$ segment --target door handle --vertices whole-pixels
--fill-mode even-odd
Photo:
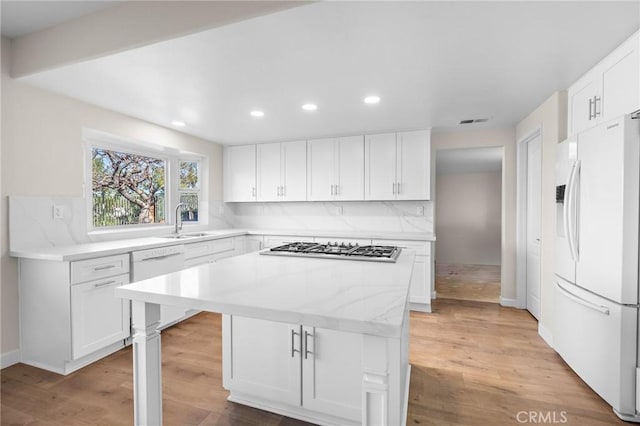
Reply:
[[[589,114],[588,118],[589,122],[592,118],[595,118],[592,111],[593,111],[594,100],[590,98],[589,101]]]
[[[598,104],[600,103],[601,105],[601,97],[597,96],[594,96],[594,118],[595,118],[601,114],[601,112],[598,108]]]
[[[313,334],[312,334],[305,330],[304,333],[304,359],[306,359],[308,358],[308,354],[313,354],[313,352],[308,350],[308,338],[309,336],[313,337]]]
[[[293,358],[296,352],[300,353],[300,350],[296,349],[295,348],[295,338],[296,334],[298,337],[300,334],[294,331],[296,330],[292,329],[291,330],[291,357]]]
[[[98,283],[94,284],[94,288],[97,288],[107,286],[116,283],[116,281],[115,280],[111,280],[106,282]]]
[[[99,271],[111,269],[116,267],[116,265],[112,264],[110,265],[108,265],[97,267],[94,268],[94,271]]]

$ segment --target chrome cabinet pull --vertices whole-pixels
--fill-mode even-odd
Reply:
[[[94,271],[99,271],[111,269],[117,266],[113,264],[110,265],[107,265],[98,267],[94,267]]]
[[[590,98],[589,101],[589,114],[588,118],[589,122],[592,118],[594,118],[592,111],[593,109],[593,103],[594,103],[593,99]]]
[[[601,114],[601,112],[598,108],[598,104],[601,103],[601,97],[597,96],[594,96],[594,118],[595,118]]]
[[[337,184],[335,184],[335,194],[336,196],[339,195],[339,185]]]
[[[286,194],[285,190],[285,186],[280,187],[282,188],[282,193],[280,194],[284,197]]]
[[[392,184],[392,193],[395,194],[396,192],[396,184],[394,181]]]
[[[398,181],[397,186],[397,194],[400,194],[401,192],[401,185]]]
[[[313,352],[308,350],[308,338],[309,336],[313,337],[313,334],[310,333],[305,330],[304,333],[304,358],[306,359],[308,358],[308,354],[313,354]]]
[[[97,288],[107,286],[116,283],[116,281],[115,280],[111,280],[106,282],[98,283],[94,284],[94,288]]]
[[[300,352],[300,350],[296,349],[295,348],[295,336],[297,335],[299,336],[300,334],[295,332],[295,330],[293,329],[291,329],[291,356],[293,359],[295,352]]]
[[[256,187],[252,187],[252,197],[256,197]]]

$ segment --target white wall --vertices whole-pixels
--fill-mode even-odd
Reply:
[[[2,199],[0,232],[1,248],[1,338],[0,347],[2,355],[18,349],[18,307],[17,260],[8,256],[7,195],[83,197],[83,142],[81,137],[83,126],[117,135],[201,154],[209,158],[210,182],[208,194],[210,200],[221,200],[222,190],[222,149],[220,145],[58,95],[30,87],[10,78],[7,72],[6,54],[9,50],[9,41],[2,38],[2,126],[1,189],[0,194]]]
[[[541,247],[540,251],[541,273],[541,309],[539,327],[543,336],[550,343],[553,320],[553,296],[556,216],[555,193],[555,161],[556,145],[565,139],[567,134],[567,95],[564,91],[555,93],[519,123],[516,128],[516,137],[518,141],[522,141],[538,128],[542,129],[541,207]]]
[[[444,149],[490,147],[503,147],[502,194],[502,210],[501,243],[502,260],[501,267],[501,304],[512,306],[517,305],[516,268],[516,156],[515,129],[498,129],[494,130],[476,130],[453,133],[432,133],[432,182],[437,182],[435,174],[435,162],[438,150]],[[436,211],[435,223],[439,220]],[[437,207],[438,201],[437,197],[434,201]],[[437,233],[435,238],[441,238]],[[438,254],[436,250],[436,259]]]
[[[501,189],[502,175],[498,172],[491,173],[450,173],[437,175],[436,190],[436,236],[437,234],[435,263],[501,265],[501,216],[502,202]]]

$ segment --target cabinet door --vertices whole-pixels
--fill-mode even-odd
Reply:
[[[332,200],[336,184],[334,168],[335,159],[334,150],[334,139],[317,139],[307,141],[308,156],[307,157],[307,199],[310,201],[323,201]]]
[[[602,64],[601,74],[602,96],[602,106],[598,105],[598,109],[601,113],[599,118],[604,121],[632,112],[640,108],[640,81],[639,38],[638,33],[624,43],[605,59]]]
[[[430,199],[430,131],[416,131],[412,132],[397,133],[397,183],[396,191],[397,199],[402,200],[426,200]]]
[[[395,133],[387,133],[389,134],[367,135],[365,138],[365,200],[391,200],[395,199],[396,175],[396,137]]]
[[[281,177],[280,173],[281,167],[281,147],[279,142],[274,144],[263,144],[257,145],[257,184],[258,190],[257,201],[279,201],[280,197]]]
[[[282,191],[280,199],[284,201],[305,201],[307,188],[306,181],[307,177],[306,168],[307,161],[306,156],[306,141],[295,141],[281,144],[281,173]]]
[[[247,145],[245,146],[239,146],[225,147],[224,152],[225,156],[224,171],[224,200],[228,202],[256,201],[256,145]]]
[[[295,406],[300,406],[301,381],[300,326],[283,323],[237,316],[223,315],[223,386],[228,389],[264,398],[268,400],[281,402]]]
[[[594,71],[585,76],[569,88],[568,93],[568,120],[568,134],[573,135],[596,124],[593,115],[593,108],[590,103],[598,94],[597,79]]]
[[[72,358],[76,359],[124,339],[130,335],[130,301],[114,297],[114,289],[129,282],[129,274],[124,274],[118,276],[71,286]]]
[[[322,328],[302,326],[303,354],[302,359],[303,378],[302,404],[304,408],[332,414],[332,415],[360,422],[362,416],[361,408],[362,400],[362,362],[363,340],[362,335]]]
[[[364,200],[364,136],[354,136],[336,139],[337,185],[335,192],[335,198],[339,200]]]

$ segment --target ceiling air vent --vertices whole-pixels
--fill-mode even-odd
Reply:
[[[490,119],[486,118],[481,118],[477,119],[470,119],[460,120],[459,124],[461,125],[463,124],[482,123],[486,122]]]

